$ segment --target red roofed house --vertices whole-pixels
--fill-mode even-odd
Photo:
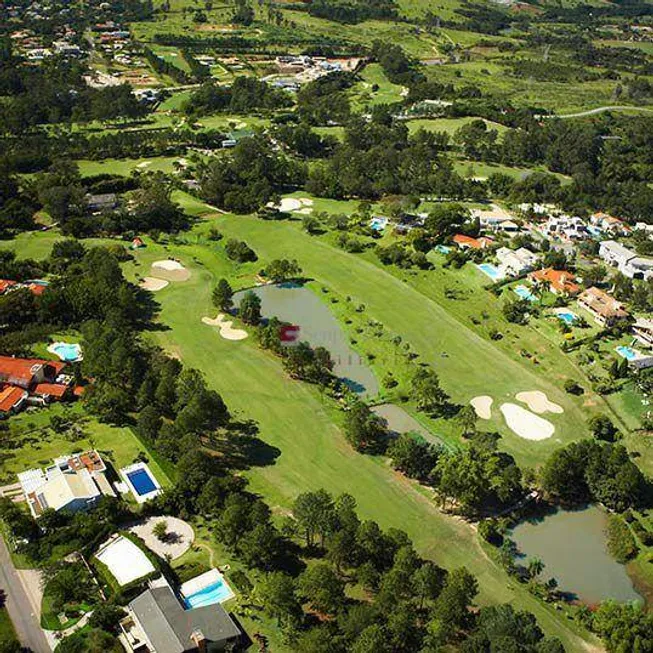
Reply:
[[[3,294],[16,285],[16,282],[12,280],[0,279],[0,295],[2,295]]]
[[[35,397],[39,403],[47,403],[61,400],[72,394],[72,379],[61,375],[66,366],[63,362],[38,359],[28,359],[0,356],[0,413],[7,413],[19,410],[30,396]]]
[[[579,285],[575,283],[575,276],[571,273],[567,271],[556,270],[552,268],[547,268],[532,272],[528,275],[530,280],[537,283],[547,284],[550,291],[555,294],[568,295],[577,295],[581,289]]]
[[[605,232],[612,234],[627,235],[631,230],[622,220],[603,212],[598,212],[590,216],[590,222],[595,226]]]
[[[475,238],[461,234],[456,234],[453,238],[453,242],[457,244],[460,249],[484,249],[494,244],[494,241],[490,238],[483,236]]]

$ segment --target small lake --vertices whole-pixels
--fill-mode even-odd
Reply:
[[[311,290],[300,285],[291,283],[262,286],[250,289],[261,299],[261,312],[264,318],[276,317],[283,321],[300,326],[300,340],[308,342],[313,347],[322,346],[329,351],[334,362],[334,373],[353,391],[360,395],[373,396],[378,395],[379,385],[372,371],[360,356],[351,347],[347,335],[329,309]],[[246,291],[241,291],[234,294],[234,303],[237,307]]]
[[[576,511],[559,510],[537,522],[523,522],[513,529],[512,537],[521,553],[526,556],[520,560],[526,565],[529,558],[539,558],[546,565],[540,579],[547,580],[552,577],[556,579],[560,590],[574,595],[587,604],[593,604],[608,599],[612,599],[623,602],[636,600],[641,601],[642,597],[636,592],[624,566],[615,561],[608,552],[605,531],[608,515],[595,505],[585,509]]]
[[[432,444],[439,445],[443,444],[442,440],[428,430],[411,415],[401,407],[394,404],[383,404],[372,407],[372,410],[375,414],[384,419],[389,430],[398,435],[409,432],[414,432],[419,434],[428,442]]]

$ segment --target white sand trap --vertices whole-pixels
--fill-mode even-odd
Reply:
[[[225,315],[221,313],[214,319],[207,317],[203,317],[202,322],[210,326],[218,327],[220,331],[220,335],[225,339],[235,341],[242,340],[248,337],[247,332],[241,329],[237,329],[233,328],[233,323],[231,320],[227,320]]]
[[[138,163],[136,167],[141,169],[144,168],[145,168],[151,165],[151,162],[149,161],[143,161],[145,162]]]
[[[144,289],[152,292],[156,292],[161,290],[169,285],[169,281],[163,279],[159,279],[152,277],[146,277],[139,283],[140,287]]]
[[[558,414],[562,414],[565,410],[559,405],[550,401],[545,393],[540,391],[530,391],[516,394],[516,399],[521,402],[527,404],[529,409],[535,413],[540,414],[548,412]]]
[[[515,434],[524,439],[537,441],[548,439],[553,435],[555,428],[552,423],[538,416],[522,407],[512,403],[503,403],[500,408],[508,426]]]
[[[168,280],[169,281],[185,281],[190,278],[190,272],[178,261],[170,259],[155,261],[151,267],[153,275],[159,278]]]
[[[478,417],[486,420],[491,418],[491,407],[493,402],[493,398],[489,396],[478,396],[473,398],[470,402],[470,404],[474,409]]]
[[[302,204],[299,199],[291,198],[282,198],[281,202],[277,206],[278,209],[283,212],[288,212],[295,211],[302,208]]]
[[[299,200],[302,205],[302,206],[307,207],[313,206],[314,202],[312,199],[308,198],[299,198]]]
[[[313,213],[313,209],[309,207],[306,207],[293,211],[298,214],[307,215],[309,215]]]

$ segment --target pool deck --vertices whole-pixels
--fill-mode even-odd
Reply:
[[[159,495],[162,491],[159,483],[147,464],[142,461],[121,469],[119,473],[121,477],[129,488],[137,503],[142,504],[151,499]],[[147,472],[155,487],[155,489],[145,494],[139,494],[128,475],[140,470],[143,470]]]

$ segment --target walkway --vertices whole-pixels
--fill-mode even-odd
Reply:
[[[4,539],[0,536],[0,587],[6,595],[6,606],[21,644],[35,653],[50,653],[51,649],[40,625],[38,616],[34,609],[22,580],[14,565]]]
[[[613,105],[611,106],[604,106],[588,110],[575,113],[558,115],[557,114],[537,115],[534,117],[537,119],[552,119],[556,118],[565,119],[569,119],[585,117],[594,115],[609,111],[631,111],[653,113],[653,108],[645,107],[622,105]]]

